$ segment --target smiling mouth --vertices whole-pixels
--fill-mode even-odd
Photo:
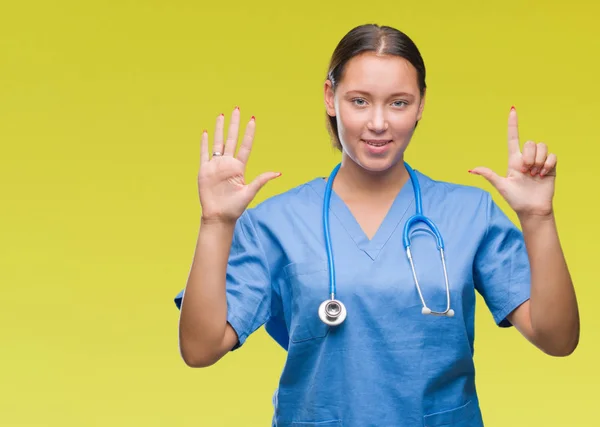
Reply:
[[[391,140],[362,140],[368,145],[370,145],[376,147],[380,147],[385,145],[391,142]]]

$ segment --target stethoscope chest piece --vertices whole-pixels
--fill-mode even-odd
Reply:
[[[346,309],[343,303],[337,300],[333,299],[329,299],[324,301],[319,307],[318,313],[321,320],[326,324],[330,326],[336,326],[342,323],[346,319],[347,313]]]

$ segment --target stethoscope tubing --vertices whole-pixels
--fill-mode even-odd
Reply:
[[[434,222],[423,214],[421,190],[417,176],[408,163],[403,162],[409,174],[415,198],[415,214],[406,221],[403,231],[403,245],[409,261],[417,290],[423,306],[422,313],[450,317],[454,316],[454,312],[450,307],[450,298],[449,283],[444,252],[444,243],[440,232]],[[433,311],[426,305],[418,280],[412,254],[410,250],[410,231],[412,226],[417,223],[424,223],[430,230],[435,238],[440,254],[444,275],[447,305],[445,311]],[[333,182],[341,166],[340,162],[332,171],[327,181],[325,190],[322,217],[324,238],[328,262],[330,299],[323,302],[319,308],[319,315],[324,322],[329,325],[338,325],[346,318],[346,308],[341,302],[336,300],[336,280],[334,260],[330,228],[330,206]]]

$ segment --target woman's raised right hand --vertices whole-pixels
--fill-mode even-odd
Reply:
[[[281,175],[280,173],[270,172],[263,173],[247,184],[244,177],[246,165],[251,152],[256,124],[253,116],[247,125],[242,142],[236,156],[236,150],[238,142],[240,119],[240,112],[237,106],[232,113],[226,141],[223,140],[225,118],[222,114],[217,116],[212,158],[210,157],[208,147],[208,134],[206,130],[202,133],[200,156],[200,168],[198,176],[198,187],[203,221],[211,221],[235,223],[262,187],[269,181]]]

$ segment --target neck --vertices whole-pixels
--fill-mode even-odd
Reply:
[[[337,193],[349,196],[353,198],[359,197],[362,199],[377,199],[395,197],[410,177],[402,159],[393,167],[383,172],[371,172],[361,167],[344,154],[342,160],[342,164],[334,182],[333,187]]]

